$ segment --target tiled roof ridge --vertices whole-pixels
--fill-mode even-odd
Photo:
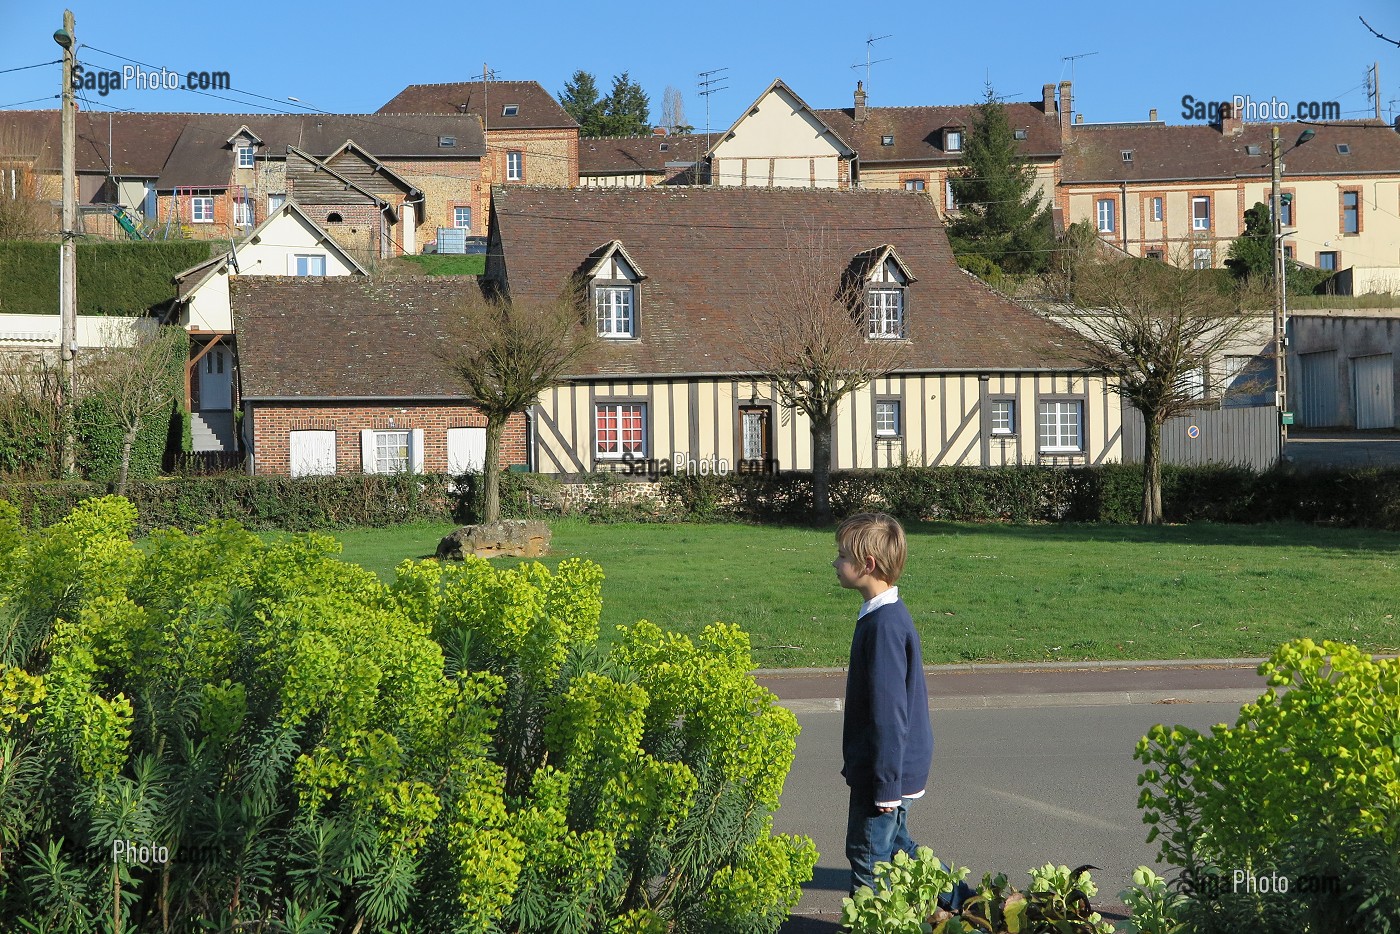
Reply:
[[[762,196],[802,193],[807,194],[893,196],[903,197],[922,196],[901,189],[864,187],[844,188],[790,187],[770,186],[684,185],[660,185],[629,187],[554,186],[550,185],[512,184],[492,186],[495,190],[508,192],[519,191],[613,193],[621,194],[626,193],[634,194],[651,193],[655,195],[693,191],[766,193]]]
[[[433,82],[425,83],[417,82],[407,85],[405,89],[417,87],[445,87],[479,83],[494,84],[531,84],[543,87],[539,81],[531,79],[490,79],[484,82],[479,78],[445,82]]]
[[[632,140],[638,140],[653,139],[659,142],[665,142],[689,139],[699,139],[708,134],[702,133],[692,133],[688,134],[673,134],[664,135],[646,134],[631,136],[580,136],[580,142]],[[720,135],[720,131],[713,131],[707,135],[713,136]]]

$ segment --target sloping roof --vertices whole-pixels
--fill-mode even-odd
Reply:
[[[948,128],[971,128],[977,112],[977,105],[943,106],[867,107],[865,120],[856,123],[853,108],[822,110],[816,111],[823,121],[833,128],[857,151],[862,165],[907,161],[960,161],[961,151],[948,152],[943,149],[943,129]],[[1046,116],[1040,104],[1010,103],[1004,105],[1010,126],[1027,130],[1027,138],[1019,142],[1020,153],[1025,157],[1058,155],[1061,151],[1059,121],[1053,116]],[[883,145],[884,136],[893,136],[893,145]]]
[[[280,209],[267,217],[238,242],[234,249],[235,253],[247,245],[257,243],[266,229],[284,216],[295,214],[315,233],[319,235],[320,243],[337,253],[339,257],[361,275],[369,275],[366,269],[349,253],[343,248],[293,199],[286,199]],[[182,301],[191,295],[223,266],[229,263],[230,254],[226,251],[176,274],[171,278],[177,287],[177,299]]]
[[[1225,134],[1215,125],[1169,125],[1158,123],[1127,123],[1119,124],[1075,124],[1066,148],[1062,184],[1130,181],[1232,179],[1240,177],[1271,177],[1271,125],[1247,122],[1238,136]],[[1286,176],[1400,174],[1400,137],[1390,125],[1371,120],[1336,124],[1282,124],[1280,130],[1282,149],[1289,150],[1305,129],[1315,130],[1316,137],[1285,155]],[[1351,151],[1346,156],[1338,152],[1337,144],[1346,144]],[[1132,163],[1124,163],[1122,153],[1132,150]],[[1258,154],[1249,154],[1248,146],[1258,146]]]
[[[483,118],[491,130],[558,128],[575,128],[579,125],[537,81],[467,81],[447,83],[410,85],[379,109],[380,114],[474,114]],[[514,115],[506,116],[505,109],[510,104],[519,108]]]
[[[75,154],[77,171],[110,173],[118,176],[153,178],[159,176],[173,147],[189,120],[200,115],[179,113],[98,113],[80,110],[75,119],[76,139]],[[35,150],[20,155],[38,157],[37,168],[43,172],[61,172],[61,123],[59,110],[38,111],[4,111],[2,117],[8,144]]]
[[[229,183],[233,166],[232,151],[227,142],[230,130],[245,125],[265,142],[257,152],[258,158],[283,157],[291,146],[318,157],[328,156],[352,138],[361,150],[373,153],[377,158],[480,158],[485,152],[484,134],[476,117],[460,115],[251,115],[209,114],[192,116],[170,153],[158,184],[162,190],[178,187],[224,187]],[[454,138],[454,145],[449,147],[438,145],[441,137]]]
[[[231,306],[237,335],[243,396],[247,400],[290,399],[464,398],[466,393],[436,353],[447,346],[445,317],[470,294],[480,294],[476,277],[411,277],[376,279],[354,276],[328,277],[283,277],[243,276],[230,279]]]
[[[640,174],[666,175],[674,171],[666,167],[668,163],[694,163],[703,161],[711,143],[719,134],[699,134],[635,137],[587,137],[579,139],[579,172],[581,176]]]
[[[769,281],[774,263],[782,263],[789,231],[821,230],[833,250],[849,260],[889,244],[916,278],[908,287],[907,341],[899,344],[900,371],[1065,369],[1063,355],[1054,349],[1074,340],[1070,333],[986,288],[957,267],[933,203],[924,196],[903,191],[670,187],[553,189],[529,187],[499,187],[493,190],[492,239],[500,244],[500,257],[488,265],[488,274],[504,279],[513,298],[549,300],[604,242],[619,239],[649,276],[638,288],[638,340],[607,343],[593,361],[574,376],[650,376],[674,374],[741,374],[753,370],[742,353],[748,319],[758,313],[754,293]]]
[[[716,147],[731,137],[735,131],[755,110],[765,97],[776,91],[784,92],[794,100],[798,108],[807,112],[832,135],[839,147],[843,150],[842,156],[850,156],[856,154],[851,144],[842,134],[839,127],[827,121],[822,112],[812,108],[790,87],[780,78],[775,78],[765,90],[746,108],[730,128],[723,133],[717,134],[706,154],[710,155]]]

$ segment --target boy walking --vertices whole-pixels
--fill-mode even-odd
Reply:
[[[907,829],[907,805],[925,793],[934,746],[919,636],[896,585],[905,564],[907,549],[904,531],[896,519],[883,513],[864,513],[848,517],[836,530],[838,553],[833,565],[841,587],[857,591],[863,599],[852,641],[844,714],[842,773],[850,789],[846,850],[852,869],[852,890],[873,884],[874,864],[889,861],[901,850],[913,857],[916,846]],[[946,906],[955,910],[969,890],[960,886]]]

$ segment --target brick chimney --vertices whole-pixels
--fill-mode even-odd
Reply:
[[[1149,122],[1158,122],[1158,112],[1157,108],[1151,108],[1149,111]]]
[[[1219,129],[1223,136],[1236,137],[1241,136],[1243,129],[1243,118],[1230,103],[1222,103],[1220,107]]]
[[[1059,111],[1062,124],[1068,124],[1072,121],[1073,109],[1073,104],[1071,86],[1071,82],[1067,80],[1059,82],[1059,94],[1060,102]]]
[[[863,88],[863,83],[858,81],[854,96],[854,118],[855,122],[859,123],[864,121],[866,117],[866,107],[867,95]]]
[[[1042,105],[1043,113],[1048,116],[1055,115],[1057,112],[1055,94],[1055,85],[1052,83],[1045,83],[1042,88]]]

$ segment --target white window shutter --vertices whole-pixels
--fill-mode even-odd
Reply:
[[[424,429],[413,429],[411,433],[409,456],[409,471],[418,475],[424,472]]]
[[[297,265],[297,258],[295,254],[289,253],[286,255],[287,269],[287,276],[295,276],[297,272],[296,263]]]
[[[361,430],[361,445],[363,472],[369,474],[376,472],[375,440],[375,432],[369,429]]]

